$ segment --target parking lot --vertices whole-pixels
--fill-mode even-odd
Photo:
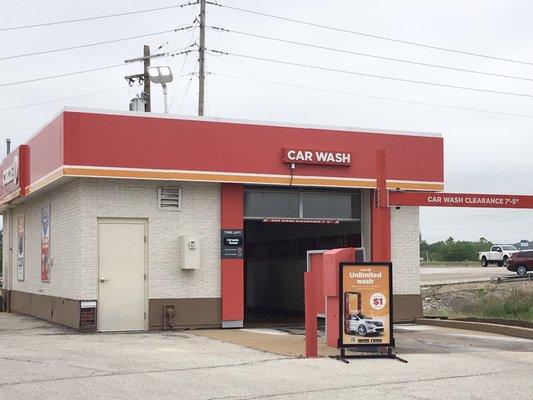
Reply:
[[[532,395],[533,341],[503,336],[417,325],[398,325],[396,330],[398,353],[410,362],[405,364],[392,360],[355,360],[348,365],[329,358],[309,359],[295,358],[261,351],[187,332],[156,332],[132,334],[78,334],[34,318],[0,312],[0,399],[127,399],[138,398],[177,399],[258,399],[263,398],[296,399],[352,399],[360,396],[393,399],[472,399],[530,399]]]
[[[440,266],[436,267],[420,267],[420,279],[421,285],[426,285],[445,284],[462,282],[485,281],[491,280],[493,278],[503,277],[504,278],[518,276],[515,272],[508,271],[506,268],[500,267],[478,267],[466,266],[462,267],[450,266]]]

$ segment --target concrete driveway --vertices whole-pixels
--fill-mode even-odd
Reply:
[[[443,284],[490,280],[491,278],[504,277],[513,277],[518,275],[502,267],[450,267],[440,266],[438,267],[420,267],[420,281],[421,285],[428,285]]]
[[[129,334],[104,334],[82,335],[30,317],[0,313],[0,399],[169,399],[344,399],[367,398],[408,399],[532,399],[533,341],[502,336],[416,325],[399,325],[396,332],[398,352],[410,362],[405,364],[392,360],[357,360],[347,364],[328,358],[308,359],[289,358],[183,332],[164,332]]]

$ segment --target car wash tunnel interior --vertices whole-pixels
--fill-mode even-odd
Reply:
[[[302,321],[304,314],[304,273],[307,267],[307,250],[323,250],[346,247],[361,247],[361,202],[359,190],[325,190],[293,188],[269,188],[247,187],[244,192],[245,242],[245,324],[289,323]]]

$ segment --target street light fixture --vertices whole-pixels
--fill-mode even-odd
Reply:
[[[161,84],[163,89],[164,99],[164,105],[165,113],[168,113],[167,96],[167,88],[166,84],[173,80],[172,72],[169,66],[155,66],[148,68],[148,73],[150,80],[154,83]]]

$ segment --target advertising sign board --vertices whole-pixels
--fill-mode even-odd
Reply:
[[[359,263],[340,263],[340,324],[339,347],[344,348],[363,346],[393,346],[392,299],[392,263]]]
[[[17,270],[17,281],[24,281],[25,271],[25,231],[25,218],[24,214],[18,217],[18,241],[17,246],[18,250],[18,254],[17,261],[18,259]]]
[[[221,229],[221,259],[242,259],[244,255],[244,238],[242,229]]]
[[[41,282],[49,282],[50,280],[50,226],[51,208],[49,204],[42,207],[41,212]]]

